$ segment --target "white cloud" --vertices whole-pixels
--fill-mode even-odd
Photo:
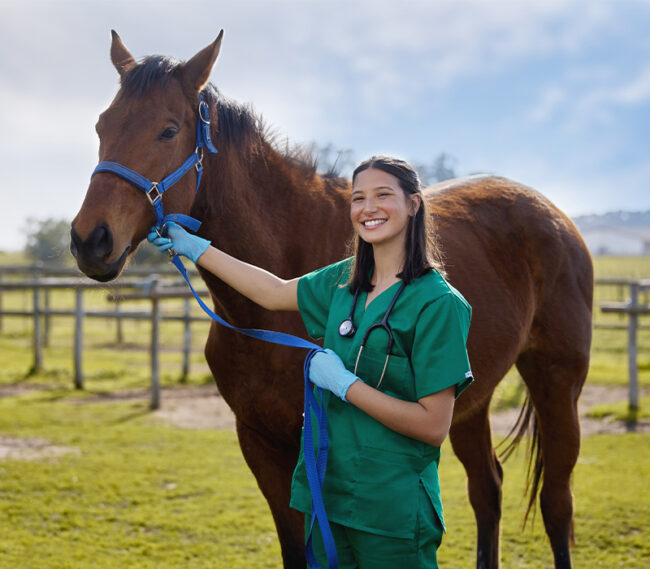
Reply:
[[[10,217],[2,230],[15,234],[28,213],[74,215],[96,158],[95,120],[115,92],[117,78],[108,58],[111,28],[116,28],[136,57],[162,52],[185,60],[215,38],[220,28],[226,28],[223,49],[212,77],[223,93],[240,101],[253,101],[256,109],[293,140],[346,141],[354,134],[358,152],[394,143],[396,153],[405,153],[400,140],[423,139],[439,125],[417,124],[408,113],[432,119],[431,103],[462,84],[482,97],[481,87],[534,68],[539,62],[571,61],[559,75],[554,73],[524,117],[534,124],[536,136],[551,136],[544,129],[556,120],[577,130],[596,121],[615,121],[619,109],[638,107],[650,99],[650,65],[636,70],[636,75],[581,56],[605,37],[627,38],[627,22],[619,22],[619,4],[602,1],[537,0],[528,2],[473,0],[326,2],[301,0],[220,2],[198,1],[52,0],[0,0],[0,49],[11,56],[0,60],[0,159],[5,176],[0,191],[11,190]],[[498,105],[484,99],[486,110],[476,125],[463,122],[464,109],[450,104],[434,119],[442,123],[452,114],[465,140],[456,143],[462,148],[470,147],[472,137],[503,129],[508,136],[498,152],[518,157],[516,145],[525,146],[527,133],[516,130],[526,121],[517,116],[489,116]],[[538,164],[525,168],[502,168],[497,156],[487,163],[490,170],[510,172],[524,181],[580,192],[577,172],[558,172],[553,180],[543,177],[553,159],[540,155]],[[386,140],[363,136],[380,122]],[[459,162],[471,170],[482,167],[459,153]],[[581,156],[599,153],[586,141]],[[607,178],[593,182],[608,187]],[[408,118],[412,132],[403,132]],[[640,184],[641,174],[628,180]],[[585,122],[571,123],[572,115]],[[436,133],[444,145],[444,133]],[[6,245],[2,234],[0,248]]]

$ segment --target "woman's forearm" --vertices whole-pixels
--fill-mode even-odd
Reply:
[[[298,310],[297,295],[297,284],[299,279],[284,280],[265,270],[237,259],[210,245],[207,250],[198,258],[197,264],[209,271],[246,297],[265,308],[272,310]]]
[[[446,437],[450,427],[454,404],[455,388],[451,387],[415,402],[404,401],[386,394],[360,381],[357,381],[351,385],[346,394],[346,399],[351,403],[389,428],[405,436],[424,442],[433,446],[440,446]]]

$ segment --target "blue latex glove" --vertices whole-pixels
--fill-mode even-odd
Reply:
[[[331,391],[340,398],[347,402],[345,395],[352,384],[359,379],[354,374],[347,370],[339,356],[331,349],[317,352],[311,359],[309,371],[309,378],[311,382],[320,387]]]
[[[167,222],[164,227],[164,237],[159,236],[152,227],[152,232],[148,234],[148,241],[157,247],[159,251],[164,252],[171,248],[177,253],[186,257],[196,263],[198,259],[207,249],[210,244],[210,241],[189,233],[177,224],[173,222]]]

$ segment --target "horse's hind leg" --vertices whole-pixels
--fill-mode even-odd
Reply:
[[[517,367],[527,386],[536,411],[543,472],[540,504],[546,531],[552,548],[557,569],[571,569],[571,563],[569,546],[573,539],[573,499],[570,483],[571,474],[577,461],[580,445],[580,427],[577,400],[585,380],[588,366],[588,337],[585,348],[584,338],[580,349],[581,342],[560,344],[556,336],[545,344],[538,339],[534,343],[535,347],[523,352],[517,360]],[[533,492],[537,491],[534,484]]]
[[[500,560],[499,539],[501,511],[501,488],[503,477],[503,471],[492,444],[487,405],[459,423],[454,423],[450,432],[450,439],[455,453],[465,468],[468,478],[468,494],[475,516],[477,524],[477,569],[498,569]]]

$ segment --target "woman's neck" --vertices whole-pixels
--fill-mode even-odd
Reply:
[[[378,289],[382,289],[386,288],[399,280],[397,274],[402,270],[404,262],[404,244],[398,242],[373,246],[374,262],[374,268],[371,280],[372,284]]]

